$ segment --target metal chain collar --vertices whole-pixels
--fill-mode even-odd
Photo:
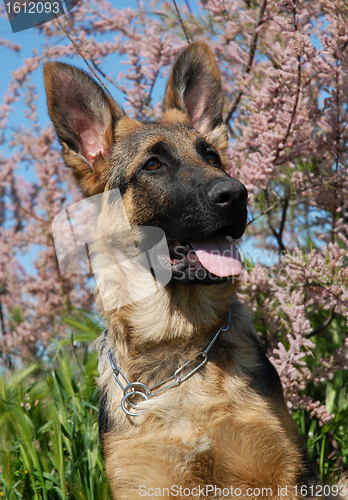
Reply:
[[[121,403],[122,410],[129,416],[140,416],[144,411],[137,411],[139,402],[132,402],[132,399],[139,397],[145,401],[175,386],[179,385],[190,377],[202,367],[207,361],[207,357],[208,353],[222,331],[227,331],[230,325],[231,313],[230,309],[226,328],[221,327],[216,333],[211,341],[204,351],[199,352],[175,371],[173,375],[149,387],[145,384],[138,382],[130,382],[122,371],[117,365],[113,354],[110,349],[106,350],[113,373],[114,378],[124,393]],[[181,375],[185,368],[200,358],[202,359],[190,372],[185,375]],[[105,328],[103,346],[105,347],[105,341],[107,330]],[[125,385],[121,382],[120,378],[124,381]]]

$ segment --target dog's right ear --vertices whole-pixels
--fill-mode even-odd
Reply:
[[[58,62],[45,63],[43,70],[49,113],[63,149],[63,157],[67,166],[71,168],[84,196],[91,196],[103,192],[108,176],[109,164],[108,160],[114,143],[115,123],[126,113],[103,90],[96,82],[83,71],[69,65]]]
[[[172,68],[167,84],[164,105],[164,111],[178,110],[187,115],[190,123],[209,142],[221,152],[225,152],[227,145],[227,129],[222,117],[223,105],[223,94],[219,71],[212,51],[205,42],[197,41],[190,44],[179,54]]]

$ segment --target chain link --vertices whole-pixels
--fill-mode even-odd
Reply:
[[[173,375],[149,387],[145,384],[138,382],[131,383],[122,371],[117,365],[113,354],[109,348],[107,352],[113,375],[117,383],[123,392],[123,397],[121,403],[122,410],[129,416],[140,416],[144,411],[137,411],[139,402],[136,400],[140,398],[145,401],[167,390],[180,384],[185,381],[205,365],[208,359],[208,353],[222,331],[227,331],[230,325],[231,314],[231,310],[229,310],[228,322],[226,327],[222,327],[218,330],[205,350],[198,353],[176,370]],[[201,357],[202,359],[190,372],[182,376],[182,372],[191,364]],[[103,344],[106,348],[105,342],[107,331],[105,328]]]

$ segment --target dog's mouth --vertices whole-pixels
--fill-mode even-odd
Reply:
[[[232,230],[227,226],[217,231],[210,236],[206,238],[195,241],[186,242],[174,241],[168,242],[169,256],[163,256],[162,264],[166,269],[170,269],[174,279],[183,279],[184,281],[188,278],[196,280],[207,280],[222,278],[239,275],[242,270],[241,257],[236,247],[232,241]]]

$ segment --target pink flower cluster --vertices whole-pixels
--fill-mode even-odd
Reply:
[[[230,173],[240,178],[249,190],[250,221],[247,234],[253,248],[273,252],[276,256],[269,266],[246,265],[240,295],[254,314],[257,327],[282,381],[289,409],[305,408],[323,424],[331,418],[322,402],[303,394],[308,384],[320,384],[340,369],[347,369],[348,336],[340,326],[348,317],[348,41],[348,12],[345,0],[288,0],[249,2],[238,0],[202,0],[196,6],[190,0],[179,7],[190,39],[209,41],[218,61],[226,97],[224,116],[230,132]],[[0,105],[0,135],[4,148],[0,155],[0,314],[1,350],[13,356],[25,357],[38,351],[38,345],[47,346],[53,337],[66,334],[62,318],[74,307],[92,308],[92,288],[87,277],[62,273],[58,267],[53,246],[51,224],[53,218],[66,204],[79,200],[77,190],[72,189],[69,174],[63,166],[52,127],[41,128],[37,115],[38,94],[31,76],[45,61],[74,58],[77,50],[108,88],[125,96],[127,113],[136,118],[160,117],[161,105],[156,97],[176,55],[187,44],[171,1],[139,3],[139,10],[117,9],[107,0],[91,0],[81,3],[67,16],[38,27],[44,46],[14,72],[11,83]],[[340,333],[340,344],[309,366],[308,360],[312,359],[317,336],[329,336],[334,324]],[[118,57],[125,68],[118,76],[105,74],[105,61]],[[32,254],[37,248],[30,267],[22,265],[19,256]],[[16,123],[13,110],[24,108],[22,123]],[[18,51],[18,46],[1,39],[0,44],[8,50]],[[82,57],[79,65],[86,67]]]

